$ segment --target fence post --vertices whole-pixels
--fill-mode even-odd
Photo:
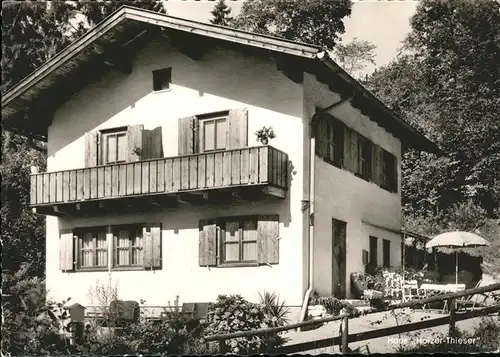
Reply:
[[[455,300],[454,298],[450,298],[448,301],[449,311],[449,336],[454,338],[456,330],[455,325],[456,316],[455,315]]]
[[[225,340],[224,339],[220,339],[222,340],[219,340],[219,353],[221,354],[225,354],[227,352]]]
[[[349,335],[348,328],[348,316],[342,318],[341,323],[341,346],[342,346],[341,350],[342,354],[346,354],[349,353],[348,344],[348,333]],[[340,313],[343,314],[347,313],[347,310],[343,309],[342,309]]]

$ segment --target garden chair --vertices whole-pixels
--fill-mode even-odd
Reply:
[[[402,287],[403,295],[403,302],[410,301],[414,299],[418,299],[419,297],[419,291],[418,284],[417,280],[409,280],[411,281],[406,281],[404,282]]]

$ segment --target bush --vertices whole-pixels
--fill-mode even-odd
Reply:
[[[263,295],[259,293],[260,299],[260,303],[263,308],[265,314],[272,322],[272,327],[284,326],[288,321],[287,317],[286,317],[289,313],[289,308],[285,306],[285,301],[280,302],[279,297],[276,293],[270,293],[265,291]]]
[[[265,308],[261,305],[249,302],[244,299],[239,295],[219,295],[216,302],[209,305],[206,318],[201,320],[202,325],[204,329],[204,335],[207,336],[218,334],[226,334],[254,330],[273,326],[276,322],[266,315]],[[238,354],[251,354],[281,345],[283,340],[278,336],[275,335],[271,336],[259,336],[245,337],[234,339],[227,341],[228,345],[228,352]],[[214,343],[208,344],[212,349]]]
[[[328,314],[335,316],[339,316],[342,309],[346,309],[350,316],[353,317],[359,316],[361,313],[351,304],[347,302],[341,300],[333,296],[326,297],[322,297],[318,295],[318,294],[315,290],[311,295],[309,301],[309,305],[320,305],[324,306]]]
[[[65,322],[69,316],[67,310],[63,308],[64,302],[57,304],[46,300],[45,282],[40,278],[28,276],[29,268],[24,266],[13,275],[3,275],[3,289],[9,296],[2,296],[3,320],[1,329],[2,335],[2,355],[34,355],[57,355],[69,352],[69,343],[60,332],[66,328]]]

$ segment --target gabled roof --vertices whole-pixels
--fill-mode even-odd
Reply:
[[[120,68],[120,58],[129,57],[121,55],[125,49],[132,53],[149,37],[165,30],[169,36],[181,36],[182,42],[199,44],[208,41],[221,45],[234,47],[243,51],[251,51],[282,61],[289,72],[294,72],[293,78],[305,71],[315,74],[317,79],[345,98],[353,97],[351,103],[401,140],[403,145],[427,151],[438,152],[437,146],[398,116],[349,75],[328,56],[320,47],[273,37],[210,24],[193,21],[127,6],[123,6],[10,89],[2,96],[2,124],[5,129],[14,131],[46,141],[47,130],[54,110],[77,91],[109,70],[105,63],[115,60],[115,67]],[[122,68],[126,71],[126,62]]]

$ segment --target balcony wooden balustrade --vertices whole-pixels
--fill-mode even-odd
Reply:
[[[284,198],[288,187],[288,154],[270,146],[259,146],[181,156],[140,161],[54,172],[31,174],[31,206],[39,213],[56,215],[80,210],[81,204],[88,202],[100,203],[111,201],[150,197],[152,199],[164,197],[173,198],[178,202],[182,194],[189,196],[201,196],[206,200],[209,195],[217,199],[220,193],[229,192],[234,196],[247,191],[252,197],[257,192]]]

